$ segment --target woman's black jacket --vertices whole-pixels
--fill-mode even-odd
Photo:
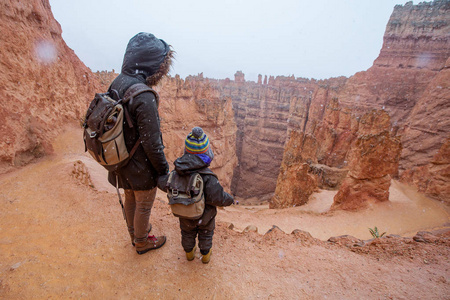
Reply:
[[[133,123],[133,128],[128,127],[126,120],[123,126],[126,145],[129,153],[140,137],[141,144],[130,160],[127,165],[114,172],[109,172],[108,176],[108,180],[112,185],[116,186],[116,174],[118,177],[119,188],[138,190],[148,190],[157,186],[157,180],[159,176],[167,174],[169,167],[163,151],[164,147],[160,127],[160,121],[158,111],[157,99],[152,92],[145,92],[135,97],[132,101],[125,104]],[[145,76],[129,76],[122,73],[111,84],[109,91],[116,90],[122,99],[128,88],[137,83],[145,83]]]

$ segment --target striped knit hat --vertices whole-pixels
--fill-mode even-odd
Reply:
[[[205,163],[210,164],[214,157],[213,153],[211,149],[208,136],[203,132],[202,128],[198,127],[194,127],[191,132],[187,136],[185,143],[185,153],[194,154],[200,156]]]

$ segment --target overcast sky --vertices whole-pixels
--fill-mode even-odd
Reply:
[[[382,46],[384,31],[395,4],[405,5],[406,0],[264,0],[228,0],[218,1],[210,0],[188,1],[177,0],[167,1],[132,0],[50,0],[54,16],[61,25],[65,42],[92,71],[114,69],[119,73],[128,40],[138,32],[149,32],[171,44],[177,53],[172,75],[179,74],[182,78],[203,72],[205,77],[234,79],[234,73],[238,70],[244,71],[246,80],[256,80],[258,75],[281,75],[321,79],[344,75],[348,77],[371,66],[378,55]]]

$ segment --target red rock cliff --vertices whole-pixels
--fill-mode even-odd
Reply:
[[[0,111],[2,122],[0,129],[0,172],[5,172],[14,165],[19,165],[51,151],[50,140],[60,132],[62,125],[66,122],[80,119],[85,111],[88,101],[94,94],[99,85],[89,69],[80,61],[71,49],[67,47],[61,36],[61,27],[53,17],[48,0],[15,1],[5,0],[0,2],[0,80],[1,84],[0,91],[1,106]]]
[[[232,189],[234,193],[244,198],[258,197],[261,201],[270,198],[275,190],[279,169],[282,159],[291,108],[291,104],[297,99],[310,99],[318,85],[315,80],[302,79],[291,77],[284,77],[270,78],[268,83],[264,79],[265,84],[250,82],[245,82],[243,72],[237,72],[235,81],[225,80],[215,82],[215,87],[223,97],[232,98],[235,119],[237,124],[236,154],[239,160],[239,164],[234,171]]]
[[[420,168],[431,164],[435,156],[449,137],[450,127],[450,95],[449,88],[450,74],[448,70],[450,51],[450,24],[449,20],[450,10],[450,1],[423,2],[413,6],[411,1],[404,6],[396,5],[387,25],[382,49],[379,56],[374,62],[374,66],[365,72],[361,72],[350,78],[339,98],[343,105],[362,107],[385,108],[390,114],[393,126],[398,127],[403,147],[399,168],[400,174],[404,179],[412,177],[416,169],[421,174]],[[434,193],[426,193],[436,198],[450,202],[450,198],[434,189]],[[423,190],[423,185],[426,180],[432,185],[435,178],[422,178],[421,183],[417,181],[409,181]],[[450,184],[447,179],[446,187]]]
[[[61,36],[61,27],[53,17],[48,0],[39,0],[25,2],[3,1],[0,5],[0,27],[2,34],[0,38],[0,76],[2,84],[0,95],[2,102],[0,113],[3,121],[0,127],[0,171],[5,172],[14,165],[26,163],[36,157],[51,152],[51,140],[59,133],[65,122],[72,122],[80,120],[85,112],[88,104],[96,92],[105,92],[111,81],[118,75],[114,72],[98,72],[94,75],[67,46]],[[207,80],[193,79],[185,82],[177,77],[168,79],[158,88],[162,98],[160,111],[167,155],[171,162],[182,153],[185,138],[193,126],[201,126],[209,136],[215,157],[211,167],[219,176],[224,187],[229,191],[234,167],[238,163],[235,155],[236,129],[232,109],[231,100],[220,96],[217,90],[212,89]]]
[[[214,153],[214,159],[211,165],[211,169],[217,174],[221,184],[229,193],[234,169],[237,164],[236,149],[236,126],[232,109],[231,99],[227,98],[221,96],[218,90],[213,87],[209,80],[202,77],[189,77],[184,81],[177,76],[174,78],[167,78],[157,89],[160,94],[161,100],[159,109],[166,156],[170,163],[183,154],[184,148],[184,143],[187,135],[193,127],[200,126],[208,136]]]
[[[355,107],[361,111],[361,116],[368,108],[379,109],[384,109],[389,112],[393,125],[400,127],[405,124],[406,120],[431,81],[443,67],[450,54],[450,39],[448,34],[450,26],[448,19],[450,5],[448,1],[436,1],[432,2],[424,2],[413,6],[411,1],[404,5],[396,5],[387,25],[383,40],[383,46],[378,57],[371,68],[364,72],[360,72],[351,77],[339,97],[341,104]]]
[[[193,126],[202,126],[210,137],[216,156],[213,167],[233,193],[245,198],[255,196],[262,200],[267,199],[274,193],[284,153],[299,153],[289,148],[297,143],[288,137],[303,138],[302,147],[309,150],[298,155],[301,170],[290,175],[308,174],[322,188],[338,188],[348,171],[351,146],[358,138],[361,124],[359,118],[372,109],[384,110],[389,113],[393,129],[387,130],[395,137],[397,132],[402,134],[403,151],[400,162],[401,177],[418,186],[427,193],[441,199],[448,197],[444,189],[437,188],[442,181],[448,187],[448,161],[442,158],[448,151],[445,142],[449,136],[449,74],[445,62],[450,55],[449,38],[449,1],[436,1],[396,6],[387,26],[383,46],[372,67],[349,78],[344,77],[320,80],[286,77],[259,77],[258,83],[245,81],[243,72],[237,72],[234,81],[205,79],[202,75],[181,80],[177,77],[166,80],[158,89],[161,95],[161,113],[167,156],[171,162],[181,154],[184,138]],[[6,1],[1,2],[1,42],[0,63],[2,81],[0,114],[5,120],[0,128],[0,159],[2,172],[13,164],[19,164],[51,150],[48,142],[57,134],[64,121],[80,118],[94,92],[104,90],[115,75],[107,72],[97,72],[103,87],[61,39],[61,27],[52,17],[48,0],[25,3]],[[421,178],[424,173],[431,174],[430,180]],[[398,171],[393,170],[391,175],[396,176]]]
[[[404,131],[402,141],[405,148],[402,153],[402,179],[411,184],[415,185],[421,191],[433,197],[450,203],[450,161],[444,158],[445,156],[450,157],[448,150],[448,145],[450,137],[450,59],[448,59],[446,65],[430,83],[410,115],[407,121]]]
[[[383,46],[378,57],[371,68],[338,83],[320,85],[310,102],[301,99],[292,105],[290,120],[295,120],[295,124],[289,123],[288,130],[299,130],[310,136],[305,142],[311,141],[312,145],[302,145],[307,149],[314,148],[309,157],[303,157],[302,164],[309,160],[310,172],[319,175],[319,184],[329,182],[330,178],[324,171],[330,167],[345,170],[348,166],[348,161],[352,161],[351,170],[362,161],[355,163],[356,147],[350,152],[352,143],[357,142],[359,118],[372,109],[386,110],[389,114],[393,128],[387,130],[394,138],[398,131],[402,137],[403,150],[399,164],[400,172],[405,172],[404,179],[414,184],[429,195],[441,200],[450,201],[448,197],[448,163],[435,157],[446,153],[445,141],[449,138],[450,103],[448,70],[446,62],[450,55],[449,39],[450,25],[448,19],[450,5],[449,1],[434,1],[413,6],[411,2],[403,6],[396,6],[387,26]],[[390,167],[391,175],[398,176],[398,171]],[[318,171],[310,167],[316,164],[320,165]],[[285,149],[285,155],[290,153],[290,149]],[[426,173],[431,175],[427,177],[419,176]],[[361,140],[360,147],[365,148]],[[369,168],[367,164],[360,165]],[[393,145],[393,152],[397,148]],[[281,170],[285,170],[283,164]]]
[[[391,181],[391,175],[397,172],[401,148],[400,138],[391,134],[390,117],[385,111],[376,111],[374,110],[363,115],[359,121],[358,136],[351,145],[348,155],[349,165],[349,171],[334,199],[332,209],[356,210],[361,208],[372,202],[383,202],[389,200],[389,189]]]

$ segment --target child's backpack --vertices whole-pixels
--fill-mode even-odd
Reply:
[[[167,191],[167,195],[172,212],[174,216],[189,219],[199,219],[203,214],[205,206],[205,198],[203,190],[204,186],[203,180],[200,174],[209,174],[216,176],[210,169],[204,169],[185,176],[180,176],[174,169],[169,175],[166,185]]]
[[[85,151],[88,151],[95,160],[110,171],[114,171],[126,164],[136,151],[140,143],[140,138],[129,153],[126,147],[123,130],[124,118],[130,128],[133,128],[133,124],[128,112],[126,104],[139,94],[150,91],[154,93],[158,103],[158,94],[142,82],[131,86],[126,92],[123,98],[117,101],[113,99],[113,92],[118,99],[120,97],[116,91],[101,94],[97,93],[91,103],[87,111],[83,125],[84,129],[83,137],[85,145]]]

